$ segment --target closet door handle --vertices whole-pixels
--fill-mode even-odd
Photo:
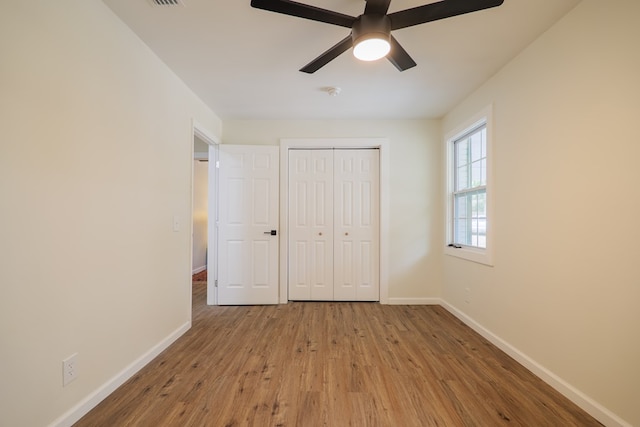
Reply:
[[[265,231],[264,234],[267,235],[275,235],[273,236],[277,235],[277,231],[276,230],[272,230],[270,231]]]

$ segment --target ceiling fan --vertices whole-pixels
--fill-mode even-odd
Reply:
[[[251,0],[251,7],[345,27],[351,28],[351,34],[323,53],[299,70],[310,75],[353,46],[355,57],[367,61],[375,60],[385,57],[401,72],[413,67],[417,64],[391,34],[391,31],[494,7],[500,6],[505,0],[444,0],[388,14],[390,0],[366,0],[365,13],[356,17],[288,0]]]

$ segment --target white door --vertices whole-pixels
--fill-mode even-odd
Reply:
[[[278,304],[278,203],[278,172],[279,149],[275,146],[220,145],[219,187],[218,262],[218,305],[229,305]]]
[[[289,227],[288,298],[292,300],[326,300],[379,301],[379,273],[380,269],[379,228],[380,224],[379,213],[379,149],[330,149],[326,150],[289,150]]]
[[[333,150],[289,150],[289,269],[288,273],[289,285],[289,300],[333,300]]]
[[[380,192],[379,181],[379,150],[369,149],[358,150],[335,150],[334,187],[334,300],[379,301],[379,273],[380,269],[379,246],[379,196]]]

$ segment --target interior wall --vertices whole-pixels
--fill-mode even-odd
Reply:
[[[99,0],[20,1],[4,3],[0,17],[0,142],[0,198],[2,205],[0,236],[0,426],[49,426],[172,334],[189,326],[191,313],[190,268],[191,173],[193,136],[192,118],[219,136],[222,122]],[[62,360],[77,351],[77,378],[74,382],[62,388]],[[173,217],[179,219],[180,231],[173,232]]]
[[[445,300],[590,399],[614,415],[614,421],[640,425],[640,336],[636,328],[640,323],[640,268],[640,228],[635,224],[640,205],[638,194],[640,146],[635,126],[640,115],[640,50],[637,45],[640,38],[640,3],[635,0],[598,1],[583,0],[576,8],[443,119],[443,132],[447,132],[491,102],[494,108],[494,205],[495,268],[445,256],[443,296]],[[464,288],[470,288],[470,303],[465,303]]]
[[[223,143],[231,144],[279,145],[280,138],[350,138],[371,137],[388,138],[390,147],[390,228],[389,297],[391,302],[411,301],[418,302],[439,297],[442,275],[443,211],[440,206],[442,196],[440,122],[435,120],[224,120]]]
[[[198,160],[194,160],[193,169],[193,243],[192,266],[192,273],[200,272],[206,269],[207,262],[208,230],[208,169],[209,163]]]

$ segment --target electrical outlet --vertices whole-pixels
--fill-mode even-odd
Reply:
[[[66,386],[77,378],[77,359],[78,353],[74,353],[74,354],[63,360],[62,364],[63,370],[63,386]]]
[[[173,231],[175,232],[179,232],[181,229],[181,224],[180,217],[176,215],[174,215],[173,218]]]
[[[464,302],[468,304],[470,303],[470,288],[468,287],[466,288],[465,289]]]

